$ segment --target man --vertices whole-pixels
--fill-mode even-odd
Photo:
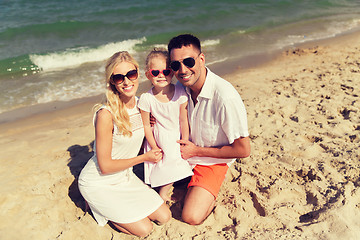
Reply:
[[[202,223],[211,212],[215,205],[216,198],[229,166],[238,158],[244,158],[249,156],[250,152],[250,144],[245,107],[240,96],[233,86],[228,82],[210,71],[205,65],[205,56],[201,51],[201,47],[199,39],[189,33],[172,38],[168,45],[168,49],[171,62],[170,66],[179,82],[184,86],[189,98],[188,111],[190,130],[190,141],[180,140],[182,157],[190,162],[190,164],[196,165],[193,170],[194,174],[190,181],[185,199],[182,215],[183,220],[192,225],[197,225]]]

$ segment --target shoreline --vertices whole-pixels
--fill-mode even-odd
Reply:
[[[100,103],[104,100],[105,96],[104,94],[94,96],[81,98],[68,101],[58,101],[46,103],[39,104],[31,106],[25,107],[20,108],[8,111],[9,112],[0,113],[0,125],[10,122],[21,120],[25,118],[31,117],[42,114],[49,114],[55,111],[63,110],[67,108],[71,108],[71,107],[80,105],[84,106],[90,106],[90,110],[95,104]],[[138,95],[146,91],[150,87],[150,83],[146,82],[141,82],[139,85]]]
[[[360,29],[354,29],[351,31],[342,33],[333,37],[301,43],[283,48],[281,49],[254,55],[246,57],[230,59],[230,60],[219,63],[212,64],[208,66],[213,72],[222,77],[233,74],[240,70],[243,71],[264,66],[271,63],[281,56],[283,52],[297,48],[304,48],[319,45],[326,45],[341,41],[341,39],[350,37],[360,34]],[[100,95],[75,99],[67,101],[58,101],[39,104],[31,106],[23,107],[12,110],[6,112],[0,113],[0,125],[2,124],[19,120],[36,115],[50,113],[54,111],[65,109],[70,107],[87,103],[90,105],[94,105],[101,102],[104,98],[103,94]],[[137,95],[143,93],[149,89],[151,85],[147,80],[139,84],[139,89]],[[175,76],[173,81],[176,81]],[[227,80],[231,82],[228,78]]]

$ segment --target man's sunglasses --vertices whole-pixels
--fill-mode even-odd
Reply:
[[[126,76],[129,80],[133,81],[137,79],[138,77],[138,72],[135,68],[135,70],[131,70],[124,75],[120,74],[111,75],[110,79],[112,84],[117,85],[118,85],[124,82]]]
[[[171,71],[170,69],[157,70],[151,69],[149,71],[152,76],[155,77],[156,77],[161,73],[165,76],[166,76],[170,75]]]
[[[171,69],[176,72],[176,71],[180,70],[179,69],[182,62],[186,67],[191,68],[195,65],[195,60],[199,57],[201,53],[199,53],[199,54],[196,58],[190,57],[184,59],[180,61],[172,61],[170,64]]]

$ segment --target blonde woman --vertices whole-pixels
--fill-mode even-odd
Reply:
[[[137,178],[131,169],[135,165],[147,161],[155,163],[162,159],[162,150],[153,150],[138,156],[144,136],[144,130],[140,113],[137,107],[137,99],[135,95],[138,88],[138,64],[129,53],[124,51],[115,53],[108,61],[105,69],[107,86],[106,101],[103,105],[99,107],[94,117],[95,133],[94,155],[88,162],[79,176],[79,190],[87,202],[96,220],[101,227],[109,221],[119,230],[126,233],[143,237],[148,235],[153,227],[151,220],[163,225],[171,218],[171,212],[162,199],[157,193]]]

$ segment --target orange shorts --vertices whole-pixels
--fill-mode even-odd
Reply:
[[[229,167],[226,163],[222,163],[224,164],[217,164],[208,166],[202,165],[196,165],[194,169],[193,167],[193,172],[194,174],[191,179],[188,185],[188,188],[192,186],[198,186],[203,188],[210,192],[215,198],[216,198],[219,192],[221,186],[226,174]]]

